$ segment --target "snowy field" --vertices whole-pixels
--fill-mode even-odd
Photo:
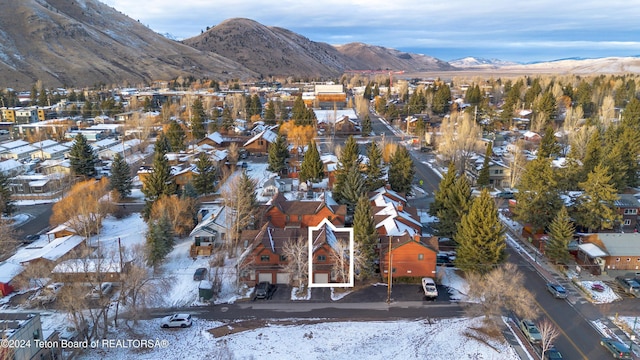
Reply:
[[[518,358],[514,351],[502,340],[486,339],[480,335],[482,340],[475,339],[479,334],[470,329],[481,325],[480,319],[447,319],[434,321],[430,324],[426,320],[375,322],[334,322],[299,325],[287,325],[269,324],[265,327],[216,338],[208,330],[223,325],[222,323],[195,319],[193,327],[184,329],[160,329],[158,320],[144,321],[135,334],[124,331],[111,332],[109,340],[150,339],[158,342],[158,346],[151,349],[119,348],[100,347],[85,353],[77,358],[86,360],[101,359],[238,359],[351,359],[355,357],[365,359],[434,359],[443,360],[452,359],[514,360]]]

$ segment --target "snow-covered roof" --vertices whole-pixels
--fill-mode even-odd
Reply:
[[[95,272],[104,273],[120,273],[122,269],[119,261],[113,261],[109,259],[71,259],[60,263],[53,268],[52,273],[97,273]]]
[[[41,246],[42,242],[35,243],[28,247],[19,249],[17,253],[7,260],[13,263],[22,263],[41,258],[53,261],[57,260],[83,242],[85,240],[80,236],[74,235],[58,238]]]
[[[270,130],[264,130],[254,136],[245,143],[244,146],[246,146],[252,143],[257,140],[257,139],[262,138],[271,143],[275,142],[277,135],[278,134]]]
[[[13,280],[13,279],[23,271],[24,271],[24,266],[10,262],[4,262],[0,264],[0,283],[6,284]]]
[[[58,145],[60,145],[59,143],[53,140],[46,139],[48,140],[45,140],[33,143],[31,145],[36,148],[40,149],[44,149],[50,147]]]
[[[206,136],[206,137],[219,145],[222,144],[222,143],[224,140],[222,136],[219,132],[215,132]]]
[[[9,159],[4,161],[0,161],[0,172],[8,173],[16,169],[19,169],[24,168],[24,165],[18,161],[14,159]]]
[[[585,244],[579,244],[578,248],[592,258],[598,257],[602,257],[607,256],[607,253],[605,252],[596,245],[591,243],[587,243]]]
[[[28,145],[29,145],[29,143],[23,140],[16,140],[14,141],[3,143],[0,144],[0,147],[4,149],[9,150],[16,148],[22,147]]]

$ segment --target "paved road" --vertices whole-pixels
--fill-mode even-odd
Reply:
[[[525,257],[513,249],[508,248],[509,260],[517,265],[524,274],[525,278],[525,287],[534,293],[535,300],[542,312],[542,318],[547,318],[558,328],[561,334],[554,344],[566,359],[604,359],[611,357],[599,343],[601,335],[593,328],[588,320],[573,306],[566,300],[555,299],[546,289],[545,285],[547,281],[542,277],[538,273]]]

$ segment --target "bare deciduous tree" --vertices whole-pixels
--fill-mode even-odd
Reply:
[[[198,206],[197,200],[190,197],[179,197],[176,195],[171,196],[162,196],[153,204],[150,217],[152,219],[158,219],[163,216],[167,216],[172,224],[175,235],[181,237],[187,235],[193,229],[197,212]]]
[[[459,173],[463,173],[468,159],[476,153],[482,150],[482,146],[481,137],[482,131],[479,125],[475,123],[470,114],[464,113],[455,117],[453,114],[450,118],[443,119],[440,129],[440,138],[438,142],[438,151],[446,162],[454,162],[458,168]]]
[[[55,204],[52,209],[53,213],[50,220],[51,225],[66,224],[78,234],[87,238],[94,234],[98,234],[101,228],[102,221],[109,213],[113,211],[114,206],[107,198],[109,191],[109,179],[105,177],[98,181],[93,180],[89,180],[78,183],[72,187],[67,196]]]
[[[232,142],[227,149],[227,160],[228,160],[230,164],[235,165],[237,164],[239,157],[239,151],[237,143],[233,142]]]
[[[343,240],[337,240],[333,247],[334,252],[331,252],[330,257],[333,263],[332,270],[339,282],[348,282],[349,276],[349,247],[348,243]]]
[[[305,238],[301,238],[295,239],[291,239],[285,242],[283,246],[283,253],[287,260],[284,270],[290,274],[290,283],[298,287],[298,292],[302,293],[307,282],[308,276],[308,244]]]
[[[551,349],[555,340],[559,335],[559,331],[552,322],[545,318],[539,322],[537,326],[541,336],[541,348],[543,356],[549,349]]]
[[[246,181],[252,181],[244,174],[230,178],[228,187],[222,193],[225,208],[225,219],[227,226],[229,236],[225,245],[231,257],[235,257],[240,237],[241,231],[254,224],[258,209],[252,199],[255,200],[255,194],[247,193],[255,190],[255,184],[252,189],[248,188]]]
[[[11,219],[0,218],[0,261],[3,261],[14,253],[16,248],[21,242],[17,239],[17,235],[13,227]]]
[[[509,174],[510,188],[515,188],[518,184],[522,175],[524,172],[526,164],[526,160],[523,151],[523,141],[521,140],[516,141],[514,149],[510,153],[510,157],[508,161],[509,169]]]
[[[487,324],[498,328],[502,322],[500,318],[504,311],[511,311],[521,318],[535,318],[538,310],[534,300],[533,294],[524,287],[524,278],[522,273],[518,270],[516,265],[511,262],[501,266],[484,275],[473,273],[467,274],[467,281],[469,285],[469,289],[468,296],[473,299],[478,300],[478,303],[471,303],[467,308],[468,313],[473,316],[484,316]]]

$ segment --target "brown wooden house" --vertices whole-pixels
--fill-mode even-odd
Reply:
[[[309,287],[353,287],[354,283],[354,265],[352,259],[354,258],[353,247],[353,228],[336,228],[329,220],[324,220],[317,226],[309,228],[309,276]]]
[[[239,280],[249,286],[253,286],[259,282],[266,281],[273,284],[289,284],[291,279],[289,273],[285,271],[287,261],[283,253],[284,244],[288,241],[306,241],[306,234],[298,229],[286,229],[274,227],[272,224],[267,223],[258,231],[243,231],[243,235],[255,235],[246,251],[241,256],[239,263]]]
[[[392,236],[387,238],[387,241],[381,241],[380,256],[380,271],[384,281],[387,277],[390,266],[392,269],[392,278],[409,277],[421,278],[424,277],[435,277],[436,271],[436,261],[438,249],[438,242],[436,237],[425,238],[418,235],[413,237],[405,234],[401,236]],[[391,243],[391,254],[389,251],[389,240]]]
[[[269,129],[267,129],[257,134],[244,143],[243,147],[248,152],[252,154],[259,154],[266,155],[268,152],[269,145],[276,141],[277,134]]]
[[[621,222],[618,229],[613,229],[616,231],[620,230],[624,232],[629,232],[638,231],[639,227],[638,218],[638,214],[640,210],[640,201],[632,194],[618,194],[619,199],[614,202],[614,205],[618,214],[621,216]]]
[[[273,227],[284,228],[306,228],[312,226],[317,226],[322,220],[327,219],[333,224],[339,226],[343,226],[345,222],[346,210],[346,206],[337,204],[325,194],[324,200],[316,201],[311,201],[297,200],[291,201],[286,199],[282,193],[276,194],[265,212],[265,220],[271,223]]]

